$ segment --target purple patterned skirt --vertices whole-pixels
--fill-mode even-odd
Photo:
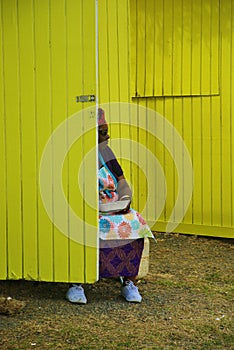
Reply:
[[[142,253],[144,246],[144,238],[133,240],[114,240],[116,241],[109,240],[100,240],[99,259],[99,278],[117,277],[122,276],[126,277],[130,277],[137,276],[138,274]]]

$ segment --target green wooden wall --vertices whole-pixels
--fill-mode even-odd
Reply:
[[[96,177],[91,175],[96,174],[96,137],[95,102],[76,103],[76,96],[96,94],[96,64],[95,1],[31,0],[0,0],[1,33],[0,38],[0,69],[1,73],[0,90],[0,186],[1,190],[0,213],[0,278],[20,278],[49,281],[93,282],[98,279],[97,220]],[[78,175],[87,181],[78,186]],[[84,197],[89,198],[93,195],[93,202],[84,201]],[[85,157],[92,150],[91,156]]]
[[[99,4],[99,84],[99,100],[106,108],[109,116],[112,141],[112,145],[118,155],[122,160],[126,174],[134,190],[134,205],[140,210],[144,209],[144,215],[154,230],[167,231],[170,222],[176,225],[173,232],[179,232],[226,237],[233,237],[233,161],[233,113],[232,109],[233,91],[233,24],[234,4],[232,0],[198,1],[148,0],[111,1],[101,0]],[[182,138],[181,158],[184,146],[188,150],[193,170],[193,180],[190,171],[183,163],[178,167],[174,155],[169,152],[166,143],[178,133]],[[182,191],[180,205],[175,208],[181,178],[187,189],[193,187],[191,200],[188,206],[184,199],[187,190]],[[160,187],[158,181],[162,176],[162,168],[166,185]],[[184,211],[184,218],[178,221],[176,212]],[[161,166],[151,163],[152,156],[151,151]],[[159,139],[155,134],[163,134],[158,128],[165,129],[163,138]],[[166,125],[171,125],[175,131],[165,130]],[[125,147],[121,146],[121,138],[126,138]],[[148,194],[154,190],[154,199],[150,193],[150,202]],[[165,203],[162,211],[160,205],[164,199]],[[164,120],[164,126],[160,124],[162,116]],[[154,181],[149,182],[149,178],[154,177]],[[129,108],[123,102],[130,103]],[[137,104],[137,110],[131,104]],[[114,102],[120,103],[118,108]]]
[[[19,278],[52,281],[94,282],[98,277],[97,193],[96,172],[96,108],[100,105],[105,108],[110,127],[111,145],[121,162],[134,193],[133,206],[141,211],[153,230],[179,232],[222,237],[233,237],[233,107],[233,27],[234,5],[233,0],[208,1],[142,0],[0,0],[1,31],[0,36],[0,187],[1,191],[0,212],[0,279]],[[97,102],[77,102],[76,96],[95,95]],[[98,38],[98,58],[95,52]]]

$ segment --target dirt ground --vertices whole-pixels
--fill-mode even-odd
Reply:
[[[152,241],[150,245],[150,273],[137,283],[143,298],[142,304],[135,304],[127,303],[120,295],[120,280],[102,280],[92,285],[85,285],[86,294],[88,299],[88,305],[74,305],[66,301],[65,296],[68,285],[64,283],[44,283],[21,281],[0,281],[0,296],[14,298],[25,303],[25,307],[18,313],[12,316],[0,314],[0,349],[108,349],[161,349],[165,350],[184,349],[234,349],[233,303],[234,249],[233,240],[184,235],[155,233],[157,244]]]

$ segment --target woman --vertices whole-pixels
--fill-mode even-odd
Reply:
[[[98,132],[99,154],[99,203],[111,203],[124,200],[129,204],[121,212],[113,213],[100,213],[99,218],[100,249],[99,252],[99,278],[119,277],[123,277],[123,283],[121,291],[122,296],[129,302],[141,302],[142,298],[135,283],[139,268],[144,244],[144,237],[153,237],[149,227],[139,213],[132,209],[130,209],[130,205],[132,196],[131,190],[126,181],[121,167],[112,151],[108,146],[108,140],[110,137],[108,134],[108,127],[103,109],[99,108],[98,113]],[[85,304],[87,300],[82,286],[73,284],[69,289],[66,296],[69,301],[75,303],[81,303]]]

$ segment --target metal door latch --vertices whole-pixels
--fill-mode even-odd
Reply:
[[[81,96],[76,96],[76,100],[77,104],[79,102],[95,102],[95,95],[79,95]]]

